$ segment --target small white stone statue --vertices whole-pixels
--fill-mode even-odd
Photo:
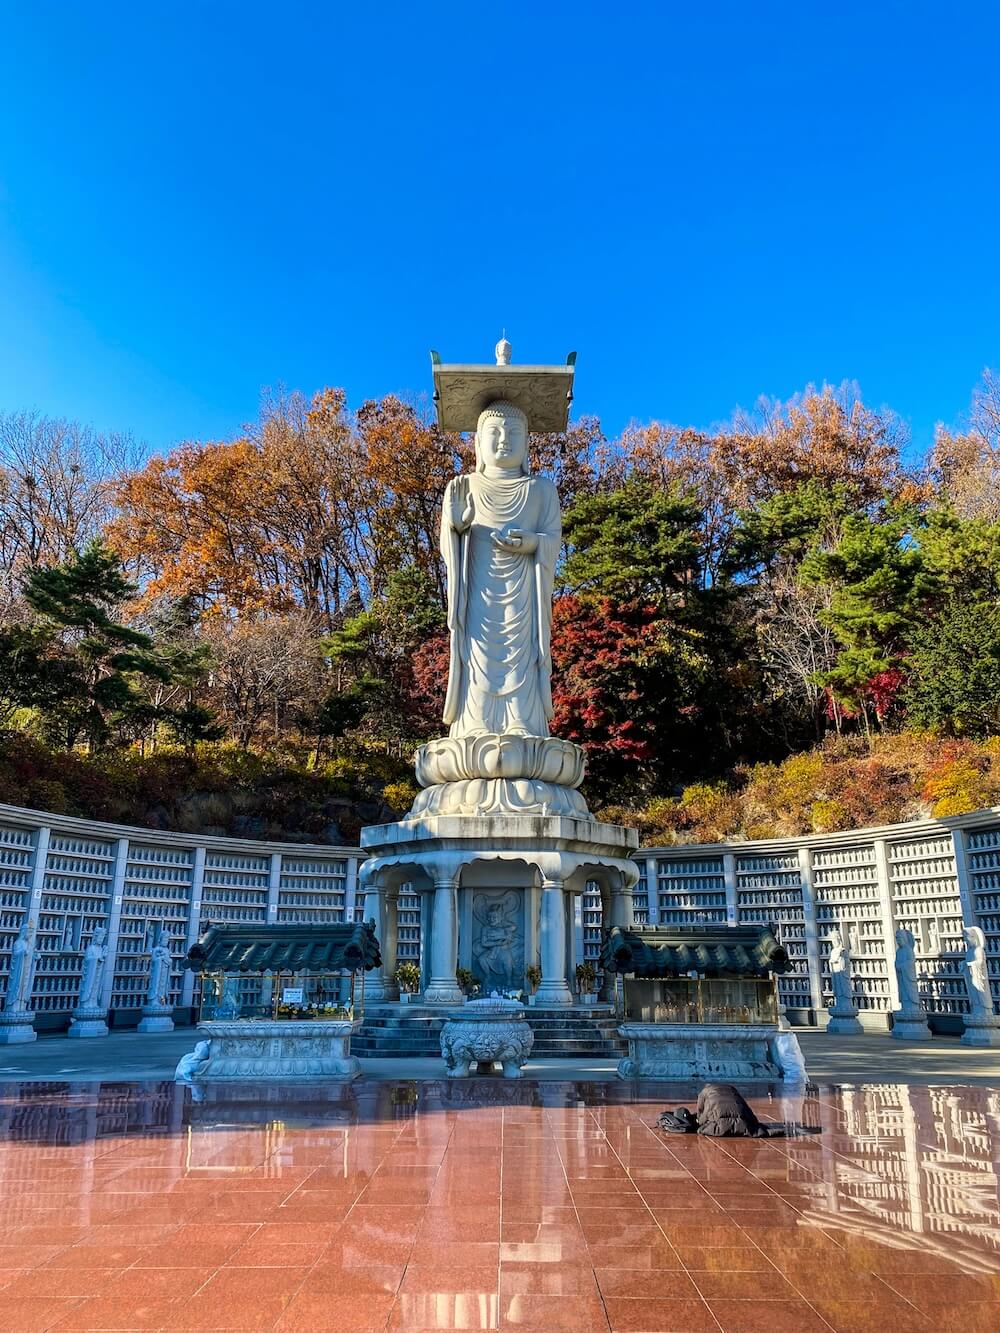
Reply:
[[[448,576],[449,679],[444,715],[451,737],[496,734],[548,737],[552,713],[550,640],[554,575],[562,538],[558,493],[550,479],[529,475],[527,457],[527,421],[521,409],[501,400],[488,406],[479,416],[476,437],[476,472],[455,477],[447,486],[442,507],[440,545]]]
[[[914,938],[912,931],[907,928],[900,928],[895,931],[896,950],[894,964],[901,1007],[893,1013],[892,1037],[904,1040],[928,1040],[931,1034],[920,998]]]
[[[963,968],[970,1007],[970,1017],[979,1018],[994,1017],[994,1009],[987,964],[984,932],[976,926],[963,929],[967,947],[963,962]]]
[[[841,928],[834,928],[830,935],[831,947],[828,964],[834,1000],[829,1012],[829,1019],[826,1030],[833,1034],[857,1034],[863,1030],[859,1021],[851,987],[851,955]]]
[[[894,964],[900,1000],[901,1012],[905,1015],[911,1013],[922,1014],[916,963],[915,944],[913,933],[907,928],[900,928],[895,931],[896,949]]]
[[[197,1043],[193,1051],[182,1056],[176,1067],[174,1078],[174,1082],[185,1082],[190,1081],[209,1058],[210,1044],[209,1040],[202,1040]]]
[[[840,929],[836,927],[831,934],[831,949],[829,957],[829,968],[834,999],[834,1010],[853,1010],[854,1006],[851,985],[851,954]]]
[[[6,993],[4,1013],[8,1014],[26,1009],[32,986],[35,960],[34,939],[35,933],[35,922],[26,920],[22,925],[12,947],[10,969]]]
[[[99,1007],[100,999],[100,988],[107,956],[107,948],[105,941],[107,932],[105,927],[98,925],[85,951],[78,1008],[83,1009],[93,1009]]]
[[[150,975],[146,998],[147,1005],[165,1008],[169,1006],[169,994],[172,965],[172,957],[166,934],[165,926],[161,923],[157,928],[154,942],[150,956]]]
[[[961,1038],[963,1044],[973,1046],[1000,1046],[1000,1019],[995,1012],[987,963],[985,934],[979,927],[967,927],[963,931],[967,947],[962,964],[970,1010],[964,1017],[965,1030]]]

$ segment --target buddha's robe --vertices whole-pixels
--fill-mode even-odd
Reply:
[[[441,548],[448,575],[448,621],[450,636],[450,671],[444,719],[454,737],[486,733],[548,736],[552,713],[550,640],[553,581],[561,538],[559,501],[555,486],[546,478],[521,475],[494,479],[477,472],[468,476],[475,515],[469,528],[461,534],[451,523],[451,494],[446,492],[442,513]],[[511,528],[538,535],[537,549],[532,552],[498,550],[490,535]]]

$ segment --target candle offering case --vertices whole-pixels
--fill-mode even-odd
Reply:
[[[770,927],[728,927],[721,924],[678,927],[613,927],[606,936],[601,959],[605,971],[616,975],[615,998],[622,1021],[618,1031],[629,1042],[629,1054],[619,1063],[618,1076],[691,1081],[777,1081],[785,1078],[798,1044],[791,1032],[781,1032],[775,977],[791,969],[791,961]],[[801,1069],[801,1055],[793,1062]]]

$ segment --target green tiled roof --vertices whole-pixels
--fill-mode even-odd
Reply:
[[[381,965],[380,948],[371,923],[338,923],[319,925],[255,925],[229,924],[210,927],[191,948],[185,966],[194,970],[212,972],[321,972],[371,970]]]
[[[789,972],[793,966],[788,954],[768,926],[693,925],[689,926],[653,926],[613,927],[606,935],[601,954],[601,964],[604,970],[646,978],[665,978],[683,976],[693,972],[706,977],[754,978]]]

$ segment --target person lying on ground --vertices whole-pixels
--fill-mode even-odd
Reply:
[[[697,1133],[704,1136],[761,1138],[821,1132],[818,1127],[795,1125],[762,1123],[736,1088],[726,1084],[711,1083],[705,1085],[699,1094],[696,1114],[685,1107],[663,1112],[658,1119],[658,1127],[672,1133]]]

